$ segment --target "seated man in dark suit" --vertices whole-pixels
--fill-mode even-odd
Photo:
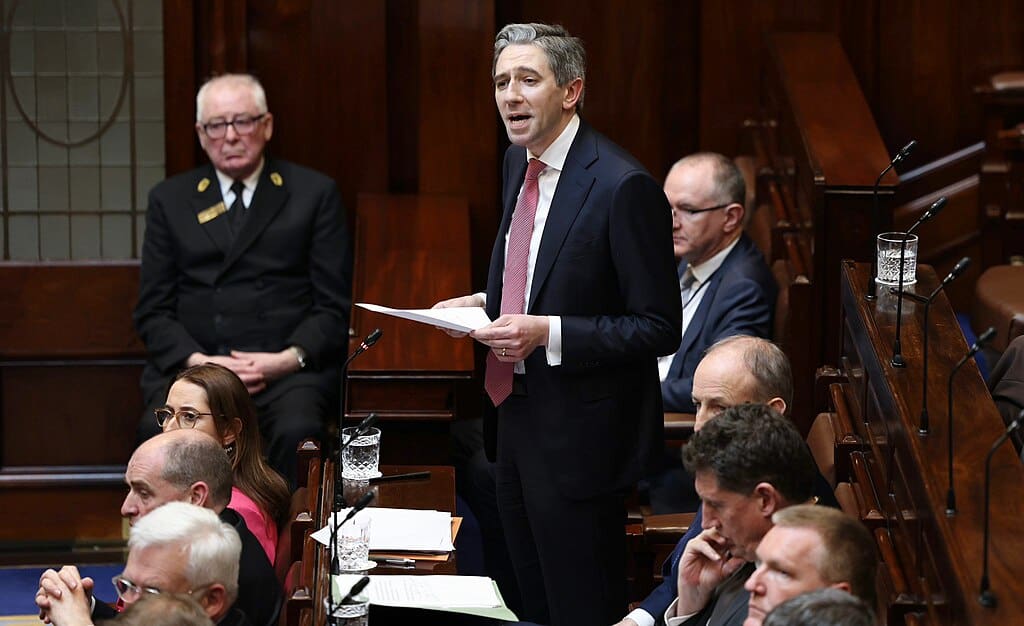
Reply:
[[[220,444],[207,434],[194,430],[175,430],[166,432],[144,442],[133,454],[126,468],[125,480],[129,488],[120,512],[134,526],[157,508],[169,502],[185,502],[212,509],[222,521],[234,528],[241,540],[239,568],[237,606],[254,626],[276,625],[283,598],[283,593],[272,566],[257,539],[248,529],[238,513],[228,507],[232,485],[232,471],[230,463]],[[43,614],[49,608],[46,596],[48,578],[60,576],[68,586],[81,582],[91,595],[92,579],[77,580],[77,569],[65,567],[58,573],[51,569],[44,572],[36,600]],[[101,618],[114,616],[105,603],[96,601],[94,617]]]
[[[125,570],[113,580],[123,606],[130,606],[144,597],[163,597],[167,594],[184,594],[198,601],[208,618],[220,626],[248,626],[252,623],[234,605],[238,590],[239,560],[241,545],[237,532],[228,524],[223,522],[210,510],[182,502],[175,502],[159,507],[132,528],[128,544],[129,550]],[[47,576],[45,583],[49,607],[42,612],[42,617],[55,626],[83,626],[93,623],[98,612],[90,608],[91,600],[84,579],[77,577],[77,569],[70,565],[59,575]]]
[[[746,404],[730,408],[703,426],[682,451],[684,463],[695,476],[696,488],[702,499],[703,531],[688,542],[679,561],[677,595],[664,614],[666,625],[740,626],[746,618],[749,593],[744,588],[745,581],[754,570],[755,552],[762,538],[772,528],[772,516],[776,511],[811,500],[815,464],[806,443],[791,422],[766,405]]]
[[[858,520],[836,509],[809,505],[800,505],[781,510],[772,517],[774,525],[765,536],[756,550],[758,566],[744,586],[751,593],[745,626],[760,626],[766,615],[786,600],[817,589],[833,588],[845,591],[861,599],[869,606],[875,606],[878,558],[874,540],[865,526]]]
[[[712,419],[730,407],[746,403],[764,403],[783,415],[788,413],[792,399],[793,389],[791,369],[788,358],[777,345],[765,339],[743,336],[734,336],[720,341],[712,346],[696,369],[694,376],[693,398],[696,406],[695,430],[699,431]],[[702,511],[698,504],[696,519],[662,567],[663,583],[652,591],[639,607],[619,623],[623,626],[653,626],[676,596],[679,560],[688,542],[701,531]],[[831,486],[815,469],[813,492],[820,502],[833,507],[838,507]],[[672,481],[661,486],[668,491],[687,489],[692,491],[692,476],[679,467],[677,472],[672,472]]]
[[[211,361],[231,369],[245,383],[257,407],[269,464],[294,483],[296,446],[306,437],[320,438],[324,418],[338,411],[339,365],[347,344],[352,265],[350,240],[337,187],[331,179],[315,171],[265,155],[265,147],[273,132],[273,116],[268,110],[263,87],[250,75],[224,75],[208,81],[197,94],[197,136],[211,163],[159,183],[150,193],[142,255],[139,299],[134,314],[135,326],[150,356],[140,382],[147,407],[139,427],[140,441],[157,433],[151,410],[163,404],[171,379],[181,368]]]
[[[740,171],[729,158],[716,153],[699,153],[683,158],[672,167],[664,183],[664,191],[672,207],[674,252],[679,264],[683,321],[681,343],[675,354],[658,359],[664,410],[668,412],[696,412],[691,397],[694,371],[708,347],[720,339],[734,335],[770,337],[777,290],[776,283],[761,253],[743,230],[746,221],[744,180]]]

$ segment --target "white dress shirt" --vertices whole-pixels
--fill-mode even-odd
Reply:
[[[262,158],[259,165],[253,173],[241,181],[244,186],[242,193],[242,199],[243,205],[247,208],[251,205],[252,199],[261,173],[265,163]],[[222,198],[229,212],[235,201],[235,193],[230,189],[235,181],[228,175],[218,170],[215,170],[222,194]]]

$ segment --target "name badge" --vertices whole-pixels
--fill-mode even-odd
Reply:
[[[227,212],[224,202],[221,201],[202,211],[197,214],[198,224],[204,224]]]

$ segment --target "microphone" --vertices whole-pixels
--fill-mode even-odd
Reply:
[[[349,366],[352,361],[371,347],[381,338],[382,332],[381,328],[376,328],[368,335],[344,362],[341,369],[341,392],[340,397],[344,399],[344,388]],[[344,400],[342,404],[338,420],[337,462],[335,468],[334,499],[335,505],[333,511],[341,510],[338,501],[338,486],[342,481],[341,475],[342,469],[341,451],[345,446],[343,435],[344,421]],[[361,427],[371,419],[368,415],[359,426]],[[371,426],[373,422],[369,422],[367,429]]]
[[[936,289],[924,298],[915,294],[902,294],[924,303],[924,312],[923,331],[924,335],[923,350],[922,408],[919,423],[919,434],[926,436],[929,432],[928,396],[929,330],[929,317],[930,307],[934,300],[944,287],[961,275],[969,265],[971,261],[970,257],[963,257],[940,283]]]
[[[986,456],[985,465],[984,496],[983,539],[983,564],[978,601],[983,607],[992,608],[997,607],[998,601],[996,595],[990,588],[988,569],[988,557],[990,538],[989,531],[990,501],[991,460],[998,448],[1002,446],[1014,431],[1021,427],[1024,417],[1024,410],[1022,410],[997,439]]]
[[[343,597],[339,604],[346,604],[352,601],[353,597],[359,594],[370,582],[370,576],[364,576],[353,585],[347,595]]]
[[[335,523],[335,519],[331,519],[330,549],[332,554],[331,563],[331,572],[334,576],[340,574],[340,565],[338,553],[338,529],[370,504],[375,497],[374,491],[368,491],[355,503],[347,515],[343,518],[341,522]]]
[[[878,217],[878,193],[880,184],[885,175],[895,166],[899,164],[910,156],[917,144],[916,140],[910,140],[905,146],[900,149],[887,166],[880,174],[876,180],[873,187],[872,198],[873,202],[872,209],[872,232],[877,234],[879,230]],[[871,269],[869,273],[870,278],[867,292],[865,298],[869,300],[876,300],[876,290],[877,268],[876,255],[871,255]]]
[[[898,269],[898,292],[902,295],[904,288],[904,270],[906,243],[910,235],[915,231],[918,226],[931,219],[940,212],[947,202],[946,196],[942,196],[935,201],[903,235],[900,247],[900,255]],[[891,366],[896,367],[906,367],[901,351],[902,307],[902,298],[897,298],[896,327]]]
[[[990,327],[980,335],[964,357],[956,364],[949,375],[948,384],[948,409],[947,413],[948,423],[947,429],[948,449],[948,486],[946,515],[951,516],[956,514],[955,492],[953,482],[953,442],[954,438],[953,427],[953,381],[956,374],[965,363],[975,356],[978,351],[997,333],[994,327]]]
[[[376,328],[363,340],[357,348],[348,358],[345,363],[346,368],[354,359],[374,345],[381,337],[383,333],[380,328]]]

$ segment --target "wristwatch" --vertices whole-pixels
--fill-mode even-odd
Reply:
[[[298,346],[294,345],[290,346],[290,350],[294,353],[300,369],[305,369],[306,365],[306,354],[302,348]]]

